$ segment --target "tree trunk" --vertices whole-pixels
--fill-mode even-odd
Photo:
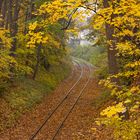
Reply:
[[[10,31],[11,34],[12,32],[12,25],[13,21],[12,16],[12,7],[13,5],[12,0],[8,0],[8,28]]]
[[[108,44],[108,58],[109,72],[111,75],[118,73],[117,60],[116,53],[117,55],[116,46],[116,40],[113,36],[114,32],[114,27],[113,27],[107,23],[106,22],[105,28],[106,26],[106,34],[107,40],[111,42],[111,44]],[[109,1],[111,0],[105,0],[103,1],[104,7],[105,8],[109,7]],[[112,19],[114,16],[115,15],[112,15]]]
[[[6,27],[6,21],[7,11],[7,7],[8,3],[7,5],[7,0],[5,0],[3,3],[2,10],[1,14],[2,12],[3,22],[3,27],[7,28]]]
[[[12,28],[11,31],[11,36],[14,37],[12,44],[11,51],[11,55],[14,56],[16,55],[14,54],[16,50],[17,41],[15,37],[18,31],[18,18],[20,7],[19,3],[20,1],[21,0],[16,0],[15,3],[14,11],[13,16],[12,20],[13,18],[11,25],[12,23],[11,28]]]
[[[30,4],[27,6],[25,18],[25,23],[24,34],[28,33],[27,32],[27,26],[26,25],[27,21],[31,20],[33,18],[33,14],[32,13],[34,10],[34,5],[33,0],[30,0]]]
[[[47,71],[50,67],[50,65],[47,61],[46,56],[44,56],[44,67]]]
[[[0,16],[2,12],[1,13],[2,9],[3,0],[0,0]]]
[[[41,46],[39,46],[38,45],[37,50],[36,63],[33,75],[33,80],[35,80],[39,67],[40,59],[41,50]]]
[[[108,58],[109,72],[111,75],[118,73],[117,60],[116,53],[117,55],[116,46],[116,45],[114,37],[113,38],[114,31],[113,27],[112,27],[108,24],[106,24],[106,36],[108,41],[111,41],[111,44],[108,44]]]

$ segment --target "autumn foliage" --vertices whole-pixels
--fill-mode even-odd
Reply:
[[[55,0],[51,1],[41,2],[36,6],[33,2],[31,7],[26,3],[30,8],[31,12],[28,12],[27,17],[25,13],[26,7],[22,8],[18,11],[18,17],[22,12],[25,16],[19,20],[13,18],[19,26],[26,18],[26,24],[24,24],[21,30],[14,28],[15,24],[13,20],[7,22],[5,25],[1,24],[0,33],[0,52],[1,56],[0,63],[0,81],[4,81],[18,75],[32,74],[35,80],[39,65],[43,63],[47,66],[52,63],[46,60],[50,60],[50,55],[53,55],[54,59],[58,61],[64,56],[65,52],[64,46],[66,30],[71,29],[70,25],[72,20],[80,19],[82,20],[84,13],[88,14],[92,12],[92,26],[94,30],[103,30],[106,40],[106,44],[108,51],[108,60],[109,74],[108,78],[101,81],[100,83],[109,89],[111,95],[115,99],[111,106],[110,106],[101,112],[101,118],[98,119],[98,123],[113,127],[114,133],[114,138],[125,140],[138,140],[140,131],[140,114],[139,116],[140,108],[140,4],[139,0],[97,0],[93,1],[87,0],[88,1],[80,0]],[[15,0],[14,4],[19,7],[19,4]],[[4,15],[0,22],[5,19]],[[6,27],[7,24],[9,28]]]

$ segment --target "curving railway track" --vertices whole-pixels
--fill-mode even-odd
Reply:
[[[37,129],[33,134],[30,139],[31,140],[54,140],[58,137],[57,136],[61,130],[62,127],[64,127],[64,125],[71,112],[72,112],[77,103],[84,92],[84,91],[88,84],[90,80],[90,77],[91,69],[89,65],[82,63],[81,65],[79,62],[75,61],[75,62],[77,65],[77,67],[80,71],[79,77],[78,77],[76,82],[74,82],[74,83],[61,100],[56,106],[49,114],[45,119],[44,121]],[[74,76],[70,77],[71,78]]]
[[[90,72],[91,66],[87,64],[84,63],[86,62],[79,62],[75,61],[73,69],[69,77],[60,84],[53,93],[47,96],[42,103],[37,106],[30,112],[25,113],[16,124],[12,127],[8,129],[3,133],[0,134],[0,140],[52,140],[57,139],[55,140],[60,140],[64,138],[64,140],[71,140],[71,138],[67,138],[67,136],[73,131],[69,131],[67,125],[72,123],[72,125],[76,123],[72,122],[73,119],[73,113],[76,114],[75,110],[77,107],[82,109],[79,110],[83,110],[82,106],[81,105],[81,101],[84,96],[81,95],[85,92],[88,93],[88,88],[85,87],[90,86],[89,79],[90,81]],[[87,101],[86,99],[85,102]],[[75,132],[77,131],[76,129]]]

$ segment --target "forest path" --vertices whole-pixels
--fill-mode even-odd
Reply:
[[[59,85],[53,93],[48,95],[41,104],[38,105],[30,112],[25,113],[20,119],[15,126],[7,130],[7,131],[0,135],[0,140],[30,140],[31,137],[41,124],[43,123],[47,116],[48,112],[51,112],[56,106],[64,96],[66,93],[73,85],[77,80],[80,75],[81,71],[79,67],[75,65],[74,64],[74,69],[70,76]],[[58,140],[93,140],[98,139],[91,129],[93,127],[93,123],[92,122],[97,113],[95,109],[92,104],[94,100],[98,95],[99,93],[99,89],[96,80],[90,76],[90,80],[87,86],[84,91],[84,93],[71,113],[58,134],[55,139]],[[47,123],[45,127],[45,128],[39,136],[34,139],[37,140],[51,140],[51,138],[47,136],[49,131],[47,129],[49,128],[53,130],[54,125],[53,124],[48,126]],[[84,85],[87,77],[86,73],[87,74],[89,74],[85,68],[85,71],[82,77],[83,81],[81,80],[80,85],[79,83],[79,88]],[[78,87],[74,90],[78,90]],[[65,105],[62,107],[65,108]],[[70,104],[72,103],[68,103],[66,104]],[[59,114],[61,114],[61,110]],[[52,133],[50,130],[50,134]],[[76,92],[79,93],[79,91]]]

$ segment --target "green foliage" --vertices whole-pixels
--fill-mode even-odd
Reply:
[[[105,47],[101,46],[93,46],[95,47],[89,46],[80,46],[78,47],[73,49],[71,53],[74,57],[82,58],[83,59],[89,62],[95,66],[96,68],[95,73],[94,71],[94,75],[100,79],[102,79],[106,77],[107,77],[108,73],[108,69],[107,64],[108,66],[107,61],[108,63],[107,58],[107,53]]]
[[[74,57],[78,57],[90,62],[91,63],[97,67],[99,66],[99,61],[105,61],[107,60],[102,60],[102,57],[106,59],[108,58],[105,58],[106,56],[105,57],[106,53],[105,48],[98,46],[80,46],[75,48],[74,48],[71,53]]]
[[[93,105],[96,109],[100,109],[98,108],[103,107],[103,105],[112,99],[111,95],[110,95],[109,91],[103,91],[105,92],[101,92],[100,96],[99,94],[98,97],[94,100]]]

